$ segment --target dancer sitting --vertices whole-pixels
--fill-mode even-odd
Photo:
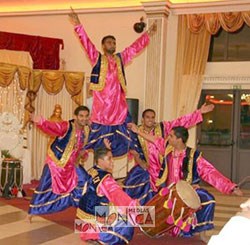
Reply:
[[[185,127],[174,127],[169,134],[168,145],[163,138],[149,135],[139,130],[135,124],[129,124],[131,130],[141,136],[153,143],[157,149],[152,157],[158,158],[160,164],[159,155],[165,158],[164,159],[163,164],[157,169],[155,169],[159,176],[155,182],[157,187],[163,184],[168,186],[173,183],[176,183],[182,179],[193,185],[201,200],[202,208],[196,212],[197,224],[192,227],[188,232],[181,232],[182,236],[192,236],[194,233],[199,232],[202,240],[207,242],[208,240],[204,231],[214,228],[213,222],[215,202],[214,197],[207,191],[199,186],[200,179],[208,183],[224,194],[229,194],[242,195],[241,191],[237,186],[237,185],[224,176],[209,163],[206,159],[202,157],[199,151],[186,146],[187,141],[189,136],[188,131]],[[179,233],[182,229],[175,229],[175,235]]]
[[[133,140],[131,143],[131,149],[133,149],[132,153],[135,157],[135,166],[130,170],[128,175],[124,182],[124,191],[131,197],[140,200],[140,204],[143,205],[149,200],[158,192],[158,188],[155,182],[158,177],[159,172],[162,165],[162,159],[159,161],[158,157],[154,157],[154,152],[158,150],[155,148],[155,144],[149,142],[139,135],[130,133]],[[150,135],[161,136],[166,140],[172,128],[176,126],[184,126],[188,128],[192,127],[199,123],[203,121],[202,114],[208,113],[214,109],[214,105],[212,104],[207,105],[203,104],[201,108],[190,114],[185,115],[172,121],[165,121],[158,123],[155,122],[155,111],[151,109],[147,109],[143,112],[142,117],[142,124],[143,125],[139,126],[140,131]]]

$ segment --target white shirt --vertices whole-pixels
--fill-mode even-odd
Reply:
[[[208,245],[250,245],[250,219],[247,218],[242,216],[234,216],[228,221],[218,235],[213,235],[209,241]]]

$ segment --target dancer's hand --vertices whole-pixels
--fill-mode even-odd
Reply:
[[[70,19],[70,20],[74,26],[78,25],[82,24],[81,23],[78,16],[75,12],[71,6],[71,13],[68,14],[68,15]]]
[[[80,164],[84,164],[88,159],[88,155],[89,157],[88,151],[84,150],[81,150],[79,154],[79,159],[80,157],[79,162]]]
[[[133,132],[137,134],[138,134],[139,129],[138,129],[137,125],[131,122],[132,123],[127,123],[127,128],[131,130]]]
[[[110,150],[111,150],[111,142],[106,138],[105,137],[103,141],[105,146],[105,147]]]
[[[237,185],[233,190],[233,192],[231,192],[235,195],[239,196],[243,196],[243,194],[239,187]]]
[[[34,122],[35,123],[39,123],[41,121],[42,117],[40,115],[36,115],[33,113],[31,114],[30,115],[30,121]]]
[[[152,25],[151,25],[147,31],[150,36],[152,36],[157,30],[157,24],[155,20]]]
[[[214,104],[208,104],[208,105],[205,103],[201,106],[200,111],[203,115],[204,114],[207,113],[211,111],[213,111],[214,107],[215,107]]]

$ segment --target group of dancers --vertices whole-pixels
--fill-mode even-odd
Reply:
[[[124,67],[140,52],[149,44],[151,36],[157,31],[155,23],[132,44],[121,52],[116,54],[116,40],[114,36],[105,36],[102,40],[103,55],[99,52],[89,38],[76,13],[72,10],[69,16],[82,45],[93,67],[91,75],[90,88],[93,93],[93,106],[91,111],[85,106],[80,106],[75,109],[73,119],[68,121],[56,121],[46,120],[42,116],[32,115],[32,121],[45,133],[53,137],[49,145],[46,159],[39,185],[34,192],[28,213],[29,221],[35,215],[48,214],[61,211],[71,206],[77,207],[76,218],[80,220],[85,224],[91,224],[87,232],[81,232],[81,239],[91,244],[127,244],[132,239],[134,232],[134,225],[129,220],[126,226],[122,225],[123,220],[118,220],[111,228],[103,230],[96,230],[94,225],[97,225],[95,207],[111,208],[116,206],[121,215],[124,211],[122,207],[134,207],[143,206],[161,192],[179,181],[184,180],[192,186],[201,200],[201,207],[193,213],[191,226],[177,225],[172,229],[172,235],[189,237],[199,232],[203,241],[207,239],[204,232],[213,228],[213,219],[215,203],[214,197],[198,185],[201,179],[212,185],[222,193],[228,194],[243,195],[237,185],[224,176],[205,159],[198,150],[187,147],[188,129],[202,122],[202,114],[211,112],[215,106],[203,104],[201,108],[190,114],[181,117],[175,120],[156,123],[156,112],[150,108],[143,111],[142,118],[142,123],[139,127],[133,123],[126,102],[126,82]],[[122,184],[118,184],[112,176],[112,171],[114,163],[113,157],[121,156],[132,152],[135,163]],[[87,158],[89,149],[94,150],[94,166],[87,171],[82,164]]]

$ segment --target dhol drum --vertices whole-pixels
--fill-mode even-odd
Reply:
[[[1,182],[1,188],[3,197],[5,197],[18,196],[18,192],[22,194],[23,176],[23,168],[21,164],[21,161],[16,159],[4,159],[2,163],[1,170],[1,179],[0,184]]]
[[[155,206],[155,224],[153,227],[145,226],[140,226],[140,229],[147,235],[151,237],[157,237],[168,231],[172,230],[176,228],[180,231],[189,231],[191,227],[195,222],[193,218],[191,218],[193,213],[197,211],[201,206],[200,198],[192,186],[185,181],[182,180],[177,183],[172,185],[169,187],[162,188],[145,206]]]

